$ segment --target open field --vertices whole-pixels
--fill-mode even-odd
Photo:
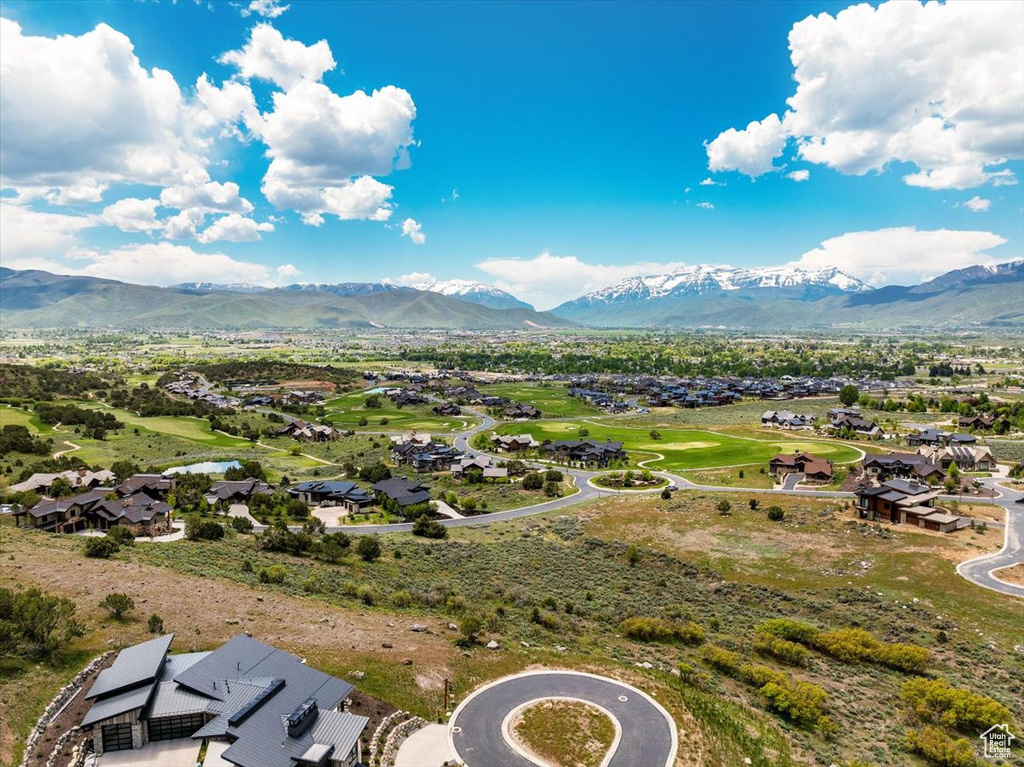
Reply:
[[[542,417],[563,416],[567,417],[597,415],[603,413],[600,409],[580,400],[569,397],[567,393],[568,385],[560,382],[517,382],[487,385],[478,387],[479,392],[488,395],[506,397],[514,401],[535,406],[542,412]]]
[[[332,399],[324,404],[327,412],[326,420],[339,429],[348,430],[367,431],[379,429],[390,432],[416,431],[442,434],[460,432],[480,421],[468,413],[458,417],[436,415],[431,412],[432,404],[398,407],[388,397],[380,396],[381,408],[366,408],[364,404],[368,396],[365,390]],[[361,425],[360,421],[365,418],[368,424]],[[381,419],[387,419],[387,423],[382,424]]]
[[[231,536],[217,543],[137,544],[106,563],[81,557],[81,540],[5,528],[1,582],[40,583],[77,601],[91,628],[83,640],[98,648],[109,637],[143,638],[143,616],[156,611],[179,636],[178,650],[209,646],[242,630],[305,656],[313,664],[344,675],[351,669],[366,671],[360,689],[427,717],[436,713],[442,677],[454,678],[457,697],[483,681],[538,664],[589,670],[635,680],[673,712],[682,735],[680,764],[737,764],[749,757],[754,765],[847,762],[854,757],[876,764],[912,765],[901,746],[905,724],[898,692],[905,675],[876,666],[843,663],[819,654],[798,676],[823,687],[829,694],[829,714],[841,728],[833,740],[787,724],[764,712],[759,697],[730,678],[711,673],[700,685],[683,684],[665,672],[678,662],[704,669],[693,647],[634,643],[620,637],[619,621],[634,614],[696,621],[710,641],[753,657],[753,630],[764,619],[785,615],[832,628],[862,625],[881,638],[922,644],[934,652],[933,670],[953,683],[993,695],[1022,718],[1017,645],[1024,606],[1009,597],[985,593],[952,572],[956,561],[999,547],[998,536],[964,531],[950,535],[856,523],[842,505],[809,499],[761,497],[762,506],[780,502],[787,514],[778,524],[735,503],[731,516],[718,513],[716,494],[685,493],[666,502],[658,497],[619,496],[585,505],[572,514],[557,513],[480,528],[454,529],[450,541],[425,541],[405,535],[384,537],[382,559],[370,565],[350,556],[337,565],[258,550],[250,536]],[[504,649],[459,651],[446,625],[469,614],[482,615],[486,628],[480,640],[497,639]],[[98,616],[95,606],[115,581],[141,605],[135,618],[120,624]],[[23,728],[38,708],[12,694],[39,673],[31,668],[0,684],[0,695],[14,701],[17,726]],[[248,559],[255,570],[278,563],[288,572],[284,585],[263,585],[242,563]],[[627,541],[640,547],[635,565],[627,564]],[[412,622],[426,623],[430,633],[409,633]],[[639,661],[652,661],[651,671],[633,667]]]
[[[572,421],[546,421],[499,425],[496,431],[502,434],[529,433],[539,441],[546,440],[577,439],[581,428],[589,431],[588,438],[600,441],[608,439],[623,442],[632,467],[642,462],[648,468],[675,471],[689,469],[765,464],[776,454],[782,452],[806,451],[832,460],[835,464],[859,460],[860,453],[849,445],[834,441],[820,441],[808,437],[763,435],[761,439],[743,438],[718,432],[693,430],[659,429],[661,439],[651,439],[650,428],[613,426],[597,421],[576,420]]]

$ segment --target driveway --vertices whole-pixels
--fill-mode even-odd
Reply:
[[[458,761],[470,767],[535,767],[534,763],[518,753],[509,741],[505,731],[506,718],[515,710],[525,704],[549,698],[571,698],[591,703],[605,710],[618,724],[621,739],[613,747],[611,757],[604,762],[605,767],[665,767],[674,764],[678,743],[675,723],[662,707],[639,689],[609,678],[569,671],[543,671],[526,673],[504,678],[480,688],[461,703],[450,720],[449,733]]]
[[[1014,502],[1019,498],[1024,497],[1024,492],[1009,489],[1004,485],[997,485],[998,477],[982,479],[982,484],[1001,494],[994,502],[1004,508],[1005,514],[1004,544],[1000,551],[963,562],[957,566],[956,571],[961,576],[982,587],[1008,595],[1024,598],[1024,586],[1012,584],[1001,580],[992,573],[997,570],[1019,564],[1024,563],[1024,505]]]

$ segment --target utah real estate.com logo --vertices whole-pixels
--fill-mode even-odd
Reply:
[[[1016,740],[1015,736],[1011,733],[1007,724],[1000,724],[994,726],[979,736],[984,742],[984,756],[988,759],[1007,759],[1011,757],[1011,741]]]

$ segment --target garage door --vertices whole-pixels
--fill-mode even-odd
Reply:
[[[196,714],[164,717],[150,719],[148,723],[149,740],[154,741],[183,738],[189,738],[205,724],[205,716],[201,713]]]
[[[104,751],[111,751],[128,750],[132,749],[132,732],[130,723],[103,725],[101,729]]]

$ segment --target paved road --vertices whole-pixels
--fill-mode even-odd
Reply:
[[[450,721],[449,730],[458,761],[472,767],[535,767],[534,763],[515,751],[506,740],[503,725],[509,713],[526,703],[545,698],[573,698],[591,702],[604,709],[618,722],[621,736],[607,767],[659,767],[673,765],[677,747],[675,724],[661,707],[637,689],[608,678],[569,672],[551,671],[526,674],[499,680],[473,693],[458,707]]]
[[[1011,584],[997,578],[992,572],[1002,568],[1024,563],[1024,504],[1019,504],[1014,501],[1024,496],[1024,492],[1008,489],[1002,486],[996,486],[997,478],[982,480],[982,483],[1002,494],[994,501],[1006,510],[1006,521],[1004,533],[1004,545],[999,552],[969,560],[958,565],[956,570],[959,575],[982,587],[1008,595],[1024,598],[1024,586]]]

